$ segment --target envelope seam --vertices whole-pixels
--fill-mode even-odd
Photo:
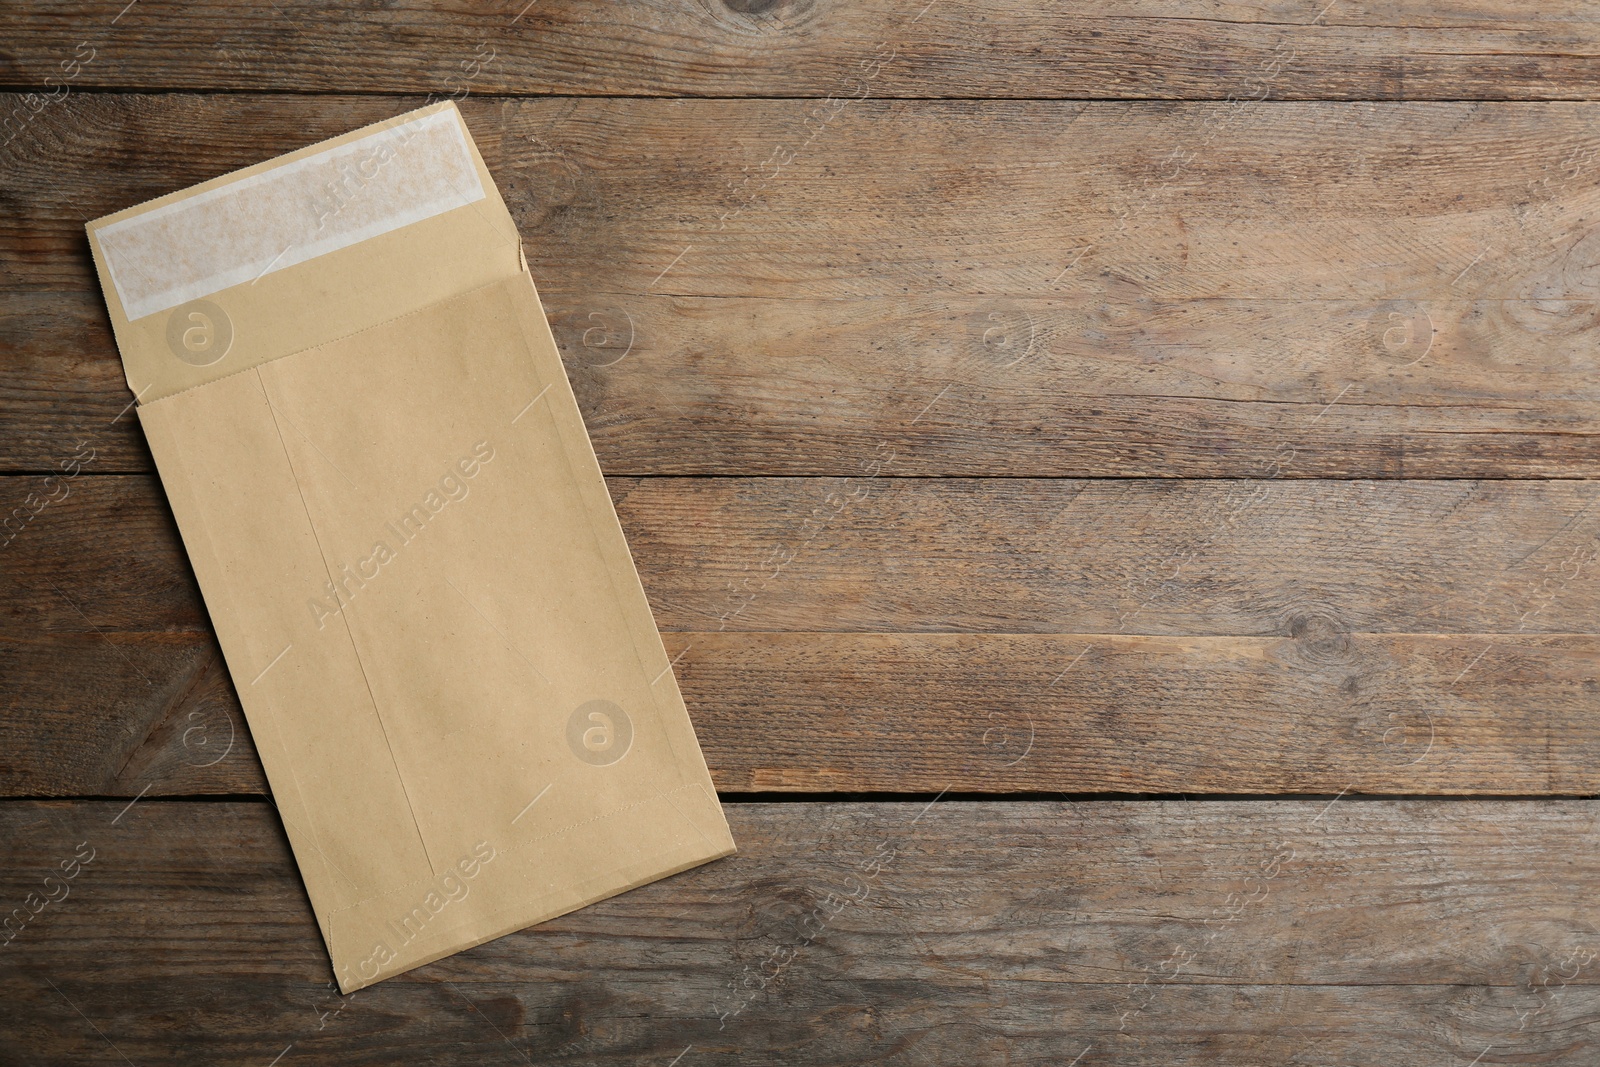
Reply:
[[[387,747],[396,778],[399,783],[423,851],[425,860],[435,876],[439,872],[431,857],[402,773],[395,756],[390,738],[360,655],[359,647],[350,628],[348,619],[341,611],[340,615],[374,713]],[[312,536],[329,581],[333,582],[333,575],[310,512],[300,481],[279,425],[276,410],[270,399],[260,368],[266,364],[254,366],[264,400],[267,405],[287,463],[303,507]]]
[[[612,817],[658,800],[664,800],[699,833],[708,846],[715,849],[715,845],[706,838],[703,831],[671,801],[670,795],[692,789],[704,790],[700,783],[689,783],[671,790],[661,791],[642,799],[569,824],[522,842],[514,848],[496,849],[496,854],[510,856],[515,855],[540,842],[569,832],[577,828]],[[329,923],[336,916],[362,907],[373,902],[418,886],[432,883],[433,879],[419,879],[390,889],[328,913]]]
[[[262,717],[272,732],[278,754],[274,756],[260,738],[258,745],[263,764],[281,758],[293,790],[296,814],[303,813],[307,844],[316,851],[328,868],[359,892],[360,884],[334,862],[320,844],[320,836],[288,745],[284,738],[280,719],[270,704],[264,704]],[[218,573],[223,570],[216,560],[215,538],[207,511],[194,502],[194,479],[182,449],[164,449],[176,465],[177,475],[168,494],[183,498],[185,512],[194,516],[204,534],[190,551],[204,553],[210,562],[208,571]],[[295,837],[277,794],[269,789],[268,799],[282,822],[292,844]],[[148,435],[158,433],[164,437],[170,436],[170,428],[162,424],[159,416],[146,424],[142,414],[140,420]],[[236,628],[234,608],[224,599],[225,608],[213,609],[213,616],[226,616],[229,630]],[[249,729],[256,731],[258,718],[240,695]],[[322,917],[318,916],[319,927],[331,938],[331,931]],[[225,646],[222,650],[224,664],[232,677],[232,667],[228,663],[228,651]]]
[[[141,406],[151,406],[182,396],[191,391],[209,386],[252,371],[257,371],[283,360],[345,341],[367,332],[387,326],[412,316],[425,313],[468,298],[490,288],[506,283],[510,278],[499,278],[461,293],[443,298],[350,332],[318,342],[206,381],[196,383],[175,392],[158,397]]]

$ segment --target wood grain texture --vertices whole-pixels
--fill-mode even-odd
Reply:
[[[912,790],[1206,793],[1337,793],[1588,794],[1600,792],[1600,739],[1592,719],[1600,687],[1600,637],[1494,639],[1332,634],[1310,630],[1282,638],[1162,638],[1103,635],[684,634],[669,642],[683,688],[720,790]]]
[[[667,633],[665,639],[715,784],[723,792],[839,792],[1298,793],[1580,795],[1600,793],[1600,739],[1591,714],[1600,684],[1600,638],[1592,636],[1449,637],[1405,635],[1337,635],[1314,630],[1277,638],[1171,638],[1089,634],[1014,635]],[[210,635],[180,634],[66,634],[0,641],[0,663],[13,713],[0,720],[0,794],[13,796],[263,794],[268,790],[231,684]]]
[[[1280,635],[1307,631],[1472,634],[1592,633],[1600,513],[1591,482],[911,479],[721,479],[614,480],[613,495],[662,629],[696,630]]]
[[[107,314],[98,296],[85,294],[30,293],[0,294],[0,443],[0,470],[61,473],[60,462],[78,454],[82,444],[89,443],[96,457],[85,469],[97,472],[154,469],[136,414],[128,407],[134,400],[124,378]]]
[[[1153,0],[1045,5],[1015,0],[974,8],[943,0],[928,5],[834,0],[651,0],[597,8],[570,0],[476,0],[466,3],[365,4],[336,10],[309,0],[279,0],[260,8],[217,3],[143,4],[121,16],[114,2],[39,3],[11,16],[3,83],[33,86],[391,92],[757,96],[1035,97],[1180,98],[1537,99],[1593,97],[1592,59],[1600,48],[1596,7],[1581,0],[1513,10],[1480,0],[1410,0],[1404,3],[1247,0],[1205,3]]]
[[[1404,477],[1567,477],[1600,475],[1594,376],[1600,285],[1593,105],[1202,105],[987,103],[860,104],[816,127],[799,101],[467,101],[468,118],[515,213],[603,466],[612,474],[854,474],[892,454],[891,473],[914,475]],[[74,96],[42,113],[0,176],[0,286],[8,287],[0,336],[0,469],[39,470],[91,435],[105,444],[105,470],[148,470],[148,456],[120,411],[129,403],[84,249],[83,220],[391,113],[403,104],[370,98]]]
[[[0,615],[0,1063],[233,1064],[1042,1064],[1090,1067],[1594,1064],[1600,949],[1592,892],[1599,795],[1600,485],[1600,168],[1595,0],[1558,0],[1513,11],[1498,0],[1113,0],[1103,3],[710,0],[200,3],[40,0],[4,14],[0,93],[0,476]],[[718,789],[744,793],[1323,794],[1304,800],[730,804],[739,854],[340,998],[237,700],[137,425],[82,236],[84,221],[420,105],[428,94],[455,94],[509,205]],[[1371,793],[1540,795],[1545,800],[1366,800]]]
[[[1008,476],[1563,477],[1600,477],[1590,324],[1553,321],[1559,313],[1588,314],[1576,304],[1477,303],[1375,312],[1367,303],[1210,301],[1110,303],[1084,298],[992,300],[988,298],[816,300],[546,294],[544,303],[603,469],[617,475],[858,475],[873,470],[911,476]],[[0,293],[0,470],[47,471],[88,441],[99,473],[152,470],[98,294]],[[1381,341],[1430,321],[1437,330],[1437,358],[1396,371]]]
[[[1101,103],[1030,101],[864,101],[832,111],[813,101],[471,99],[462,109],[524,236],[533,276],[549,292],[800,298],[1091,296],[1120,302],[1194,299],[1391,301],[1436,298],[1594,301],[1597,288],[1591,233],[1600,193],[1600,154],[1593,145],[1596,103]],[[2,193],[11,216],[0,234],[4,290],[92,290],[82,228],[84,221],[410,108],[419,98],[113,94],[70,96],[45,110],[6,149]]]
[[[1599,608],[1600,508],[1591,482],[1430,482],[724,478],[718,479],[610,479],[608,485],[660,628],[669,631],[1028,633],[1270,637],[1300,633],[1492,635],[1590,634]],[[77,477],[60,482],[65,498],[42,508],[4,549],[6,592],[0,634],[207,631],[208,623],[159,484],[150,476]],[[20,507],[41,479],[0,479],[0,515]]]
[[[1590,711],[1600,687],[1600,637],[1594,636],[1600,517],[1589,482],[1080,482],[1004,480],[612,479],[611,490],[718,784],[722,790],[1193,792],[1594,793],[1600,742]],[[153,478],[80,476],[6,546],[6,612],[0,616],[0,665],[13,711],[0,726],[0,792],[27,794],[254,793],[265,788],[174,528]],[[5,479],[0,491],[14,495],[32,479]]]
[[[740,854],[454,956],[343,999],[328,991],[331,971],[273,811],[262,803],[174,803],[6,803],[0,893],[21,908],[53,872],[55,895],[0,952],[4,1045],[24,1062],[267,1063],[391,1063],[425,1054],[435,1063],[739,1064],[974,1063],[1120,1065],[1423,1063],[1588,1065],[1594,1058],[1600,943],[1585,899],[1600,870],[1593,850],[1572,847],[1597,832],[1595,803],[1384,802],[797,804],[728,806]],[[81,849],[94,860],[63,884],[58,866]]]
[[[223,794],[266,795],[269,790],[231,680],[214,638],[203,634],[89,634],[0,640],[0,677],[4,683],[5,713],[0,719],[0,796],[136,796],[148,789],[152,795]]]

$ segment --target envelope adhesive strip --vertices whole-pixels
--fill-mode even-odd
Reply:
[[[97,233],[106,265],[129,320],[137,320],[483,199],[486,194],[454,111],[438,111],[102,227]]]

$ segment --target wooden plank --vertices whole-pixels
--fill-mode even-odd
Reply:
[[[1600,458],[1593,434],[1600,411],[1584,368],[1590,328],[1542,329],[1537,305],[1469,302],[1421,313],[1471,357],[1439,340],[1440,360],[1394,371],[1366,303],[1183,301],[1110,306],[1087,297],[996,302],[983,297],[821,300],[544,294],[545,304],[603,469],[616,475],[858,474],[878,468],[891,475],[1163,476],[1396,477],[1598,477]],[[93,446],[97,473],[152,469],[97,293],[0,293],[0,470],[49,471],[86,441]]]
[[[1181,638],[1086,634],[1014,635],[667,633],[667,646],[717,788],[725,792],[838,792],[1298,793],[1580,795],[1600,793],[1600,736],[1592,715],[1600,674],[1600,637],[1371,635]],[[0,720],[0,795],[262,794],[268,791],[235,695],[209,634],[68,634],[0,641],[0,661],[13,714]]]
[[[717,785],[724,790],[886,790],[1188,792],[1326,791],[1568,794],[1600,791],[1593,703],[1600,667],[1594,563],[1600,556],[1600,515],[1590,483],[1119,482],[722,479],[619,479],[609,485],[694,717]],[[256,793],[264,787],[174,530],[152,478],[79,477],[6,547],[6,612],[0,616],[0,666],[15,714],[0,724],[0,794]],[[31,479],[0,479],[13,498]]]
[[[1156,638],[1113,635],[685,634],[670,642],[677,672],[720,790],[879,791],[1246,793],[1590,794],[1600,792],[1600,736],[1593,715],[1600,678],[1600,637],[1495,638],[1330,634],[1308,630],[1290,638]]]
[[[1442,299],[1594,300],[1595,270],[1586,244],[1600,187],[1593,133],[1600,105],[1585,103],[1088,103],[1069,101],[864,101],[819,121],[812,101],[468,99],[462,109],[523,232],[533,276],[550,292],[809,298],[1087,295],[1118,303],[1188,299],[1385,301]],[[402,111],[419,98],[84,94],[50,107],[6,149],[0,189],[24,210],[0,231],[0,289],[93,291],[81,227],[85,220]]]
[[[97,293],[0,293],[0,471],[61,472],[60,463],[81,454],[86,443],[93,452],[93,460],[82,468],[96,472],[154,469],[135,413],[127,408],[134,400],[122,372],[106,312]]]
[[[1213,105],[872,103],[845,112],[781,173],[759,163],[806,128],[799,102],[468,101],[468,115],[527,237],[528,253],[604,467],[613,474],[854,474],[892,454],[891,472],[907,475],[1405,477],[1600,476],[1600,398],[1591,387],[1599,278],[1589,223],[1598,199],[1591,105],[1261,105],[1239,116]],[[84,250],[83,220],[395,111],[400,103],[371,99],[117,96],[72,98],[40,115],[36,140],[18,139],[0,189],[25,211],[0,225],[0,286],[8,287],[0,336],[0,469],[45,470],[80,439],[104,444],[105,470],[149,469],[130,419],[111,423],[128,402]],[[1173,144],[1195,154],[1184,166],[1162,162]]]
[[[329,991],[330,968],[274,813],[261,803],[9,803],[0,808],[6,852],[0,891],[17,908],[48,886],[54,895],[6,946],[0,981],[9,1008],[0,1024],[5,1046],[27,1062],[262,1063],[537,1062],[728,1064],[886,1063],[1141,1064],[1413,1063],[1591,1064],[1600,950],[1585,901],[1597,875],[1595,802],[1363,802],[760,804],[727,807],[740,854],[430,965],[343,999]],[[64,882],[60,865],[92,850],[93,860]]]
[[[287,90],[310,92],[479,92],[738,96],[1043,97],[1190,98],[1254,97],[1367,99],[1580,98],[1593,95],[1591,60],[1600,45],[1596,7],[1581,0],[1518,10],[1480,0],[1410,0],[1404,3],[1243,0],[1201,4],[1156,0],[1041,5],[1017,0],[985,5],[981,18],[963,5],[722,0],[634,3],[607,10],[605,19],[573,0],[497,0],[333,10],[308,0],[283,0],[248,10],[217,2],[138,8],[124,13],[112,2],[34,3],[11,17],[7,84],[59,87]]]
[[[1600,554],[1600,486],[1587,482],[910,479],[718,479],[609,479],[608,485],[661,630],[682,631],[1025,633],[1220,636],[1375,633],[1470,635],[1590,634],[1600,605],[1595,563]],[[206,631],[206,616],[159,486],[150,476],[80,477],[59,482],[63,500],[45,504],[4,550],[7,584],[0,634]],[[47,499],[39,478],[0,479],[0,516],[26,507],[27,493]]]
[[[213,637],[193,632],[130,634],[89,633],[0,640],[0,676],[4,681],[6,715],[0,717],[0,796],[110,796],[268,793],[267,785],[231,681]]]
[[[661,628],[675,630],[1094,633],[1267,636],[1306,632],[1488,634],[1591,633],[1599,603],[1594,561],[1600,552],[1599,486],[1591,482],[1418,481],[895,479],[721,479],[613,480],[612,494]]]
[[[201,630],[209,625],[170,510],[155,477],[97,477],[92,474],[94,453],[74,452],[91,460],[73,475],[71,466],[50,477],[0,478],[0,558],[4,559],[5,598],[0,633],[31,637],[42,631],[136,631]]]

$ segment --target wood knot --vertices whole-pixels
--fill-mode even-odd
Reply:
[[[764,36],[793,29],[812,14],[813,0],[702,0],[712,17],[730,29],[749,35]]]
[[[1299,653],[1309,662],[1321,665],[1335,665],[1348,662],[1353,654],[1352,641],[1346,628],[1336,616],[1323,611],[1310,611],[1294,615],[1287,622],[1289,635],[1295,639]]]

